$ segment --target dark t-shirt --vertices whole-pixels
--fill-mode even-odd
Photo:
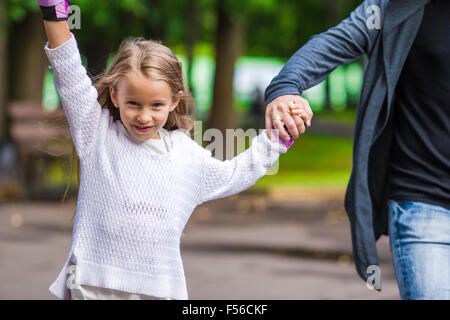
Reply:
[[[394,137],[389,168],[389,198],[398,201],[419,201],[443,206],[450,209],[450,61],[450,0],[432,0],[425,8],[424,17],[416,38],[409,53],[400,77],[396,90],[396,98],[394,106]]]

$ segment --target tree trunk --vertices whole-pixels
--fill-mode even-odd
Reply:
[[[243,25],[242,21],[234,21],[230,15],[226,12],[224,1],[219,0],[217,9],[218,23],[216,34],[216,64],[211,115],[209,127],[219,129],[223,134],[225,146],[226,144],[226,129],[231,129],[235,128],[236,122],[234,107],[233,82],[235,63],[241,52],[243,33]]]
[[[193,75],[192,70],[195,44],[197,39],[198,27],[198,7],[197,0],[188,0],[187,5],[186,31],[186,42],[187,64],[187,78],[189,87],[189,91],[194,95],[192,83],[193,83]]]
[[[88,65],[87,68],[90,77],[94,77],[101,74],[105,71],[107,64],[108,57],[110,53],[110,41],[103,41],[99,40],[88,42],[86,46],[86,56]]]
[[[325,94],[324,109],[326,110],[330,110],[332,109],[331,105],[330,88],[330,81],[329,77],[325,79]]]
[[[12,24],[9,34],[8,48],[9,64],[8,76],[9,86],[7,101],[28,101],[35,102],[37,107],[41,107],[44,78],[48,61],[45,55],[44,46],[46,39],[45,33],[40,12],[28,12],[24,20]],[[20,157],[21,177],[25,187],[26,198],[29,198],[31,191],[42,189],[44,159],[43,155],[38,157],[21,154]]]
[[[327,0],[326,3],[326,14],[328,27],[332,27],[336,25],[339,21],[340,13],[339,15],[340,5],[340,0]],[[330,83],[329,76],[325,81],[325,98],[324,109],[327,110],[331,110],[332,108],[330,93]]]
[[[9,77],[10,81],[9,96],[9,100],[30,100],[38,103],[42,103],[42,93],[44,77],[48,63],[44,50],[44,45],[46,41],[45,33],[40,12],[28,12],[24,21],[13,24],[10,34],[9,48],[10,52]]]
[[[146,36],[152,39],[156,40],[160,40],[164,43],[166,43],[167,31],[167,18],[163,15],[164,11],[162,2],[166,0],[146,0],[146,4],[149,9],[150,7],[150,16],[147,20],[147,28],[148,30]]]
[[[7,46],[6,44],[7,36],[6,25],[6,21],[5,17],[6,13],[4,1],[0,1],[0,141],[4,141],[9,140],[7,115],[6,106],[7,80],[6,82],[7,69],[6,71],[7,60],[6,62],[7,56],[6,50]]]

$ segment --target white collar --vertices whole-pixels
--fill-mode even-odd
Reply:
[[[160,139],[149,139],[145,141],[140,141],[138,140],[131,134],[129,132],[123,124],[121,120],[117,120],[116,122],[123,132],[138,145],[143,146],[153,144],[159,144],[163,143],[166,147],[169,152],[171,149],[171,142],[169,133],[166,129],[162,128],[159,129],[158,132],[160,135]]]

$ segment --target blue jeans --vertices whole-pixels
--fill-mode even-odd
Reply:
[[[394,268],[400,293],[402,299],[433,299],[450,300],[450,210],[440,206],[417,202],[398,202],[389,200],[389,236]]]

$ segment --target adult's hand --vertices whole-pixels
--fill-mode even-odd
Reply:
[[[284,95],[276,98],[267,105],[265,118],[266,128],[269,138],[273,141],[277,140],[272,130],[277,129],[281,138],[287,142],[291,137],[296,139],[305,132],[305,123],[308,128],[311,124],[311,120],[313,116],[313,113],[306,99],[303,98],[298,95]],[[285,125],[288,131],[284,128]]]

